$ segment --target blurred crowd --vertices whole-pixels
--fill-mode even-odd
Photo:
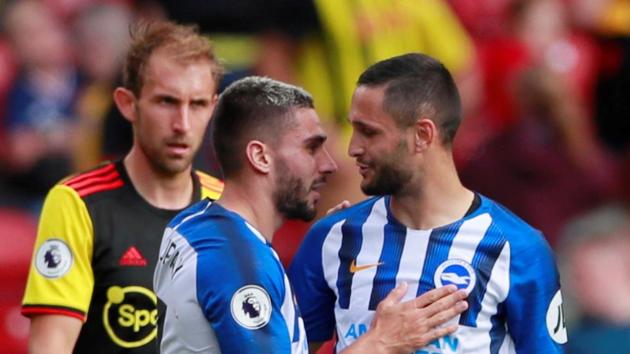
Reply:
[[[464,103],[465,117],[455,142],[455,155],[464,185],[502,203],[544,233],[563,265],[563,293],[572,299],[565,308],[572,353],[628,353],[630,347],[630,187],[630,0],[264,0],[13,0],[0,3],[0,225],[12,224],[0,233],[4,259],[21,247],[30,258],[35,221],[47,190],[63,177],[125,154],[131,143],[131,128],[112,105],[111,90],[120,83],[121,59],[126,49],[130,23],[162,17],[199,25],[214,45],[229,71],[222,86],[249,73],[263,75],[304,86],[314,96],[316,107],[330,134],[330,148],[340,167],[323,198],[322,211],[345,199],[355,202],[362,198],[357,171],[345,152],[348,138],[347,110],[357,75],[370,63],[405,52],[423,52],[442,60],[455,76]],[[289,261],[307,225],[292,221],[280,230],[274,242],[285,263]],[[0,303],[0,347],[7,348],[8,340],[23,341],[24,331],[15,330],[15,315]],[[195,166],[220,177],[208,138]],[[11,302],[24,288],[19,282],[2,286],[0,299]],[[4,272],[27,272],[24,264],[1,266]]]

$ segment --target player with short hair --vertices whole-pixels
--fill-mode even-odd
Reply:
[[[158,296],[166,305],[161,346],[162,353],[308,353],[303,323],[287,277],[278,256],[271,246],[272,236],[286,218],[314,219],[320,190],[325,185],[327,177],[337,169],[324,145],[327,137],[321,126],[310,95],[300,88],[265,78],[251,77],[234,82],[221,95],[212,120],[215,149],[225,177],[225,188],[219,201],[204,200],[179,214],[169,225],[164,234],[154,280],[154,287]],[[349,353],[405,353],[422,346],[432,339],[454,331],[456,326],[437,327],[466,308],[463,292],[455,292],[455,287],[445,287],[403,304],[397,304],[406,289],[402,284],[385,299],[377,312],[377,320],[369,334],[349,349]]]
[[[464,187],[459,180],[452,156],[452,143],[461,119],[461,106],[457,89],[449,72],[439,61],[422,54],[406,54],[378,62],[364,71],[354,92],[349,118],[353,131],[348,151],[355,159],[362,177],[361,188],[371,198],[322,219],[311,228],[295,257],[289,273],[304,319],[308,337],[313,348],[337,334],[336,350],[340,351],[355,342],[372,323],[377,305],[401,280],[410,283],[406,299],[418,296],[436,287],[452,284],[467,292],[469,308],[458,317],[459,328],[455,333],[436,340],[416,353],[562,353],[567,340],[558,273],[552,252],[542,234],[497,203]]]
[[[222,182],[208,175],[192,170],[192,160],[201,143],[216,101],[216,92],[222,72],[209,42],[192,27],[165,22],[139,24],[132,33],[132,40],[125,64],[124,86],[114,89],[114,100],[122,114],[132,123],[134,137],[132,149],[123,160],[104,164],[93,169],[67,178],[52,188],[46,199],[41,216],[33,258],[23,302],[22,313],[31,318],[29,351],[36,353],[156,353],[157,298],[152,291],[152,274],[157,260],[159,240],[168,221],[188,205],[205,197],[217,200],[222,189]]]

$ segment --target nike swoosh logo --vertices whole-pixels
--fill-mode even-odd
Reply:
[[[350,273],[353,273],[379,266],[383,264],[383,262],[376,263],[370,264],[356,266],[356,260],[353,260],[350,265],[349,269]]]

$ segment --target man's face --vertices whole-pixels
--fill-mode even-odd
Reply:
[[[379,195],[396,194],[402,190],[412,178],[413,173],[407,158],[409,154],[409,148],[403,132],[399,129],[391,116],[383,111],[384,87],[376,87],[359,86],[354,92],[349,117],[353,130],[348,150],[349,155],[355,159],[362,177],[361,190],[368,195]]]
[[[327,176],[333,173],[337,167],[324,146],[326,136],[320,124],[315,110],[306,108],[296,110],[294,119],[296,124],[281,137],[276,147],[275,181],[274,200],[277,210],[290,219],[301,219],[307,221],[312,220],[316,214],[316,205],[320,197],[319,189],[325,185]]]
[[[135,98],[134,143],[138,146],[154,169],[165,175],[171,175],[183,172],[190,168],[195,154],[200,146],[215,105],[215,96],[216,84],[212,76],[211,64],[206,58],[188,62],[181,62],[166,53],[157,50],[150,57],[144,72],[144,83],[139,96]]]

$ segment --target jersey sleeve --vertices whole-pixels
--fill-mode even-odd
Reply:
[[[517,353],[564,353],[564,345],[567,341],[567,333],[562,305],[562,297],[560,287],[559,276],[552,251],[540,233],[527,238],[527,244],[516,245],[512,250],[510,269],[510,290],[506,300],[507,308],[508,330],[512,338]]]
[[[85,321],[94,285],[94,279],[91,265],[93,246],[93,227],[85,203],[73,189],[64,185],[57,185],[51,190],[46,198],[41,215],[22,306],[22,313],[27,316],[42,314],[57,314],[70,316]]]
[[[200,252],[198,256],[197,273],[197,299],[205,316],[215,333],[221,352],[246,353],[292,353],[291,344],[294,338],[290,338],[288,324],[282,313],[282,308],[285,301],[294,299],[285,299],[286,291],[284,280],[284,273],[278,260],[274,262],[273,256],[263,257],[247,247],[237,247],[225,245],[220,252]],[[297,311],[292,322],[297,321]]]
[[[319,224],[315,224],[307,234],[298,250],[288,271],[288,275],[296,295],[298,305],[304,321],[309,342],[322,342],[331,339],[335,328],[335,317],[334,312],[336,297],[334,293],[329,287],[325,279],[322,261],[322,249],[327,229]]]

